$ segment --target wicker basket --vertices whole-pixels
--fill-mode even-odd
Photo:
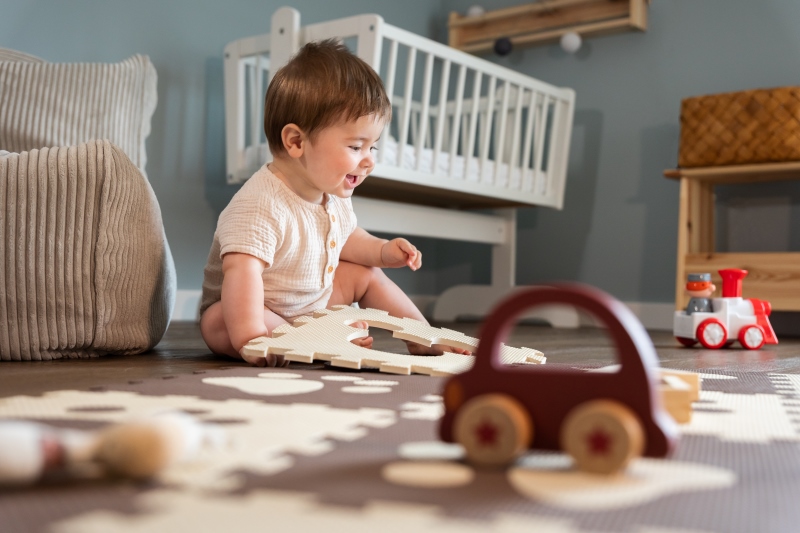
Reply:
[[[683,100],[681,108],[681,128],[679,158],[679,167],[690,167],[729,165],[792,161],[800,160],[800,87],[783,87],[772,89],[754,90],[694,97]]]

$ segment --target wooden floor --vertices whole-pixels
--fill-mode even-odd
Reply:
[[[190,373],[196,371],[247,364],[243,362],[211,354],[201,339],[197,324],[189,322],[174,322],[156,349],[148,353],[132,356],[109,356],[88,360],[62,360],[47,362],[0,362],[0,397],[21,394],[38,394],[45,391],[68,388],[87,389],[135,380]],[[681,348],[668,331],[650,331],[651,337],[663,367],[701,372],[709,369],[790,373],[800,373],[800,338],[780,338],[780,343],[757,351],[751,351],[736,347],[720,350],[707,350],[700,348]],[[595,365],[611,364],[615,361],[615,352],[606,337],[605,330],[598,328],[558,329],[542,326],[520,324],[513,330],[507,344],[534,348],[543,351],[549,362],[576,363]],[[375,338],[375,349],[405,354],[405,345],[384,330],[372,328],[371,333]],[[435,324],[440,327],[447,327],[472,336],[479,336],[479,323],[460,322],[451,324]]]

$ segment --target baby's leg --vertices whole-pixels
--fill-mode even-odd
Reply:
[[[222,304],[218,301],[213,304],[203,313],[200,323],[201,334],[209,349],[214,353],[241,359],[241,355],[232,345],[222,312]],[[270,332],[275,328],[288,322],[265,307],[264,312],[264,319],[265,325]],[[270,354],[266,361],[266,366],[285,366],[289,363],[280,355]]]
[[[372,267],[367,267],[344,261],[340,261],[335,273],[333,285],[333,291],[328,305],[349,305],[356,301],[363,308],[374,308],[386,311],[392,316],[400,318],[412,318],[428,325],[427,321],[419,310],[402,290],[393,282],[389,279],[381,269]],[[468,354],[469,352],[461,349],[440,345],[434,345],[430,347],[407,341],[409,352],[413,355],[441,355],[444,351]]]

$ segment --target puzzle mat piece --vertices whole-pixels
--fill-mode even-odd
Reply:
[[[428,420],[435,421],[440,419],[444,414],[444,406],[442,396],[429,394],[420,399],[423,401],[413,402],[406,402],[400,406],[401,414],[401,418],[420,420]]]
[[[730,442],[753,443],[767,443],[774,440],[784,440],[800,442],[800,420],[796,414],[800,409],[800,375],[770,374],[769,377],[779,394],[736,394],[727,392],[700,390],[700,400],[693,403],[693,416],[690,422],[679,427],[682,435],[712,436]],[[400,406],[401,418],[416,419],[438,420],[444,412],[442,397],[430,397],[424,402],[407,402]],[[734,380],[739,378],[723,375],[701,374],[702,379],[715,379]]]
[[[568,509],[584,511],[612,509],[639,505],[673,494],[701,490],[723,489],[735,485],[737,475],[731,470],[708,465],[673,460],[635,459],[623,475],[611,478],[604,478],[573,470],[571,459],[563,454],[544,454],[534,452],[520,460],[516,467],[509,469],[508,480],[518,493],[533,500]],[[714,436],[729,442],[766,443],[772,440],[800,441],[795,412],[799,407],[800,375],[770,374],[770,379],[780,394],[737,394],[713,391],[701,391],[694,418],[690,424],[680,426],[684,435]],[[455,448],[443,449],[440,442],[403,442],[398,449],[399,457],[406,460],[392,463],[391,469],[383,472],[385,481],[401,485],[434,488],[437,481],[430,476],[441,475],[445,478],[441,483],[468,484],[468,474],[441,466],[447,459],[458,461],[461,457]],[[403,418],[418,418],[437,419],[435,406],[441,406],[441,397],[430,397],[424,402],[408,402],[400,406]],[[704,375],[708,379],[736,380],[734,376],[709,375]],[[427,470],[419,467],[429,463],[437,463],[437,467]]]
[[[233,388],[252,395],[271,396],[277,396],[310,393],[321,389],[325,386],[321,381],[300,379],[302,376],[290,374],[268,373],[263,373],[256,377],[211,377],[202,379],[203,383],[213,385]]]
[[[800,376],[781,374],[770,374],[769,377],[779,394],[735,394],[717,391],[700,390],[700,401],[693,404],[694,409],[691,423],[681,426],[681,434],[689,435],[715,436],[724,441],[750,443],[767,443],[774,440],[784,440],[800,442],[800,426],[794,413],[800,406],[800,400],[795,400],[800,392]],[[708,375],[703,379],[717,379],[720,377]]]
[[[603,511],[638,506],[675,493],[723,489],[733,486],[736,481],[735,473],[727,469],[695,463],[649,459],[635,459],[625,472],[618,476],[606,477],[574,470],[571,458],[562,454],[534,454],[519,461],[518,466],[508,469],[506,476],[511,486],[521,495],[535,501],[562,508],[579,511]],[[449,488],[469,485],[476,478],[476,472],[470,465],[452,461],[427,459],[421,460],[408,460],[389,463],[382,469],[381,474],[385,481],[391,484],[422,488]]]
[[[507,476],[510,484],[518,493],[531,499],[561,508],[579,511],[603,511],[638,506],[674,494],[681,494],[702,490],[719,490],[733,486],[736,482],[736,474],[732,470],[705,464],[659,459],[639,458],[632,461],[624,473],[616,476],[606,477],[578,471],[572,468],[572,460],[564,454],[535,454],[522,459],[516,467],[509,469]]]
[[[368,336],[367,330],[350,327],[353,323],[363,321],[372,326],[392,331],[395,338],[411,341],[427,346],[438,344],[474,351],[478,344],[478,339],[444,328],[434,328],[414,319],[391,317],[387,312],[373,309],[360,309],[349,306],[335,306],[334,310],[323,309],[315,311],[311,317],[299,317],[293,325],[285,324],[275,329],[270,337],[261,337],[251,340],[242,350],[243,358],[251,363],[256,364],[270,353],[284,356],[286,360],[307,363],[315,361],[328,361],[334,366],[355,369],[364,367],[377,368],[382,372],[407,375],[413,373],[433,375],[447,375],[461,373],[472,367],[474,357],[448,353],[439,356],[416,356],[384,352],[356,346],[351,340]],[[528,348],[515,348],[503,345],[501,351],[501,359],[505,364],[520,363],[533,364],[546,362],[542,352]]]
[[[234,490],[243,482],[234,474],[244,470],[267,476],[292,467],[293,460],[289,454],[315,455],[331,451],[335,446],[331,439],[350,441],[363,437],[369,428],[383,428],[393,425],[398,419],[394,410],[372,408],[342,409],[322,405],[295,403],[290,405],[263,403],[259,401],[234,399],[223,401],[204,400],[191,396],[146,396],[131,392],[111,391],[104,392],[72,391],[49,392],[41,397],[19,396],[0,399],[0,418],[89,421],[112,423],[168,410],[181,410],[192,413],[200,422],[225,421],[221,425],[228,440],[224,449],[206,449],[194,461],[178,464],[163,473],[161,480],[180,487],[211,488],[222,490]]]
[[[266,528],[277,531],[346,531],[350,533],[371,533],[377,531],[413,531],[417,533],[528,533],[535,531],[554,533],[591,533],[570,519],[533,516],[501,511],[486,520],[471,520],[449,516],[435,505],[398,503],[389,501],[372,501],[359,508],[319,504],[311,494],[270,490],[256,490],[234,497],[219,496],[209,493],[183,493],[156,489],[134,499],[144,514],[136,515],[105,511],[95,511],[76,516],[53,525],[53,533],[105,533],[109,531],[120,533],[171,533],[175,531],[228,531],[234,523],[237,531],[260,531]],[[628,529],[631,533],[704,533],[700,531],[641,526]]]

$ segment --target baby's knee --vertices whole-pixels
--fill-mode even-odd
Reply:
[[[386,276],[383,271],[383,270],[377,267],[366,266],[358,264],[341,261],[337,269],[337,276],[363,281],[365,280],[380,279]]]
[[[373,287],[377,285],[383,286],[384,285],[391,282],[389,278],[385,273],[384,270],[378,267],[362,267],[363,269],[360,278],[369,287]]]

